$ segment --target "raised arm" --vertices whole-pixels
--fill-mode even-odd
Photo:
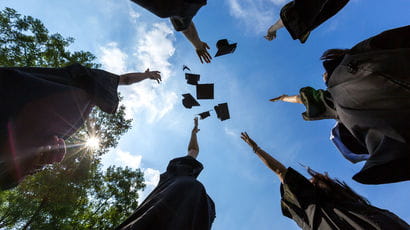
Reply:
[[[241,138],[249,145],[266,166],[272,170],[274,172],[275,172],[281,181],[283,183],[285,175],[287,171],[286,167],[263,150],[250,138],[246,132],[242,132],[241,134]]]
[[[199,152],[199,148],[197,140],[197,132],[201,131],[198,128],[198,118],[195,118],[194,121],[194,127],[191,133],[191,136],[190,141],[188,147],[188,155],[196,159],[198,155]]]
[[[207,49],[209,49],[209,47],[206,43],[201,41],[195,26],[193,22],[191,22],[187,29],[186,29],[182,31],[186,38],[192,43],[196,50],[196,52],[202,64],[204,60],[206,63],[210,63],[212,58],[210,54],[208,53]]]
[[[161,76],[159,71],[149,71],[149,69],[142,73],[129,73],[121,75],[120,74],[119,85],[129,85],[142,81],[146,79],[150,79],[155,80],[159,83],[162,81]]]
[[[290,96],[283,94],[285,95],[282,95],[278,97],[270,99],[270,101],[274,102],[278,101],[282,101],[292,103],[296,103],[303,104],[303,103],[301,99],[300,95],[296,95]]]

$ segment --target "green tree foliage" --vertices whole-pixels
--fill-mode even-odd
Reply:
[[[95,107],[91,113],[89,118],[83,127],[74,135],[65,142],[69,145],[83,143],[91,136],[97,136],[100,140],[100,149],[94,150],[83,146],[69,149],[63,161],[53,165],[48,165],[34,174],[25,178],[16,189],[0,192],[0,229],[109,229],[114,227],[126,218],[137,206],[138,192],[145,187],[143,173],[139,170],[112,166],[104,171],[101,164],[101,156],[117,145],[120,136],[130,129],[132,121],[125,118],[125,106],[120,106],[116,114],[107,114]],[[93,62],[96,57],[89,52],[80,51],[74,52],[69,51],[68,46],[74,42],[74,38],[65,38],[59,34],[50,34],[41,21],[28,16],[22,16],[12,9],[6,8],[0,12],[0,66],[26,66],[59,67],[71,64],[76,62],[89,67],[98,67],[99,65]]]

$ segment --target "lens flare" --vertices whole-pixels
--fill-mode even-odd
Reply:
[[[99,148],[100,143],[98,138],[96,137],[90,137],[86,142],[85,144],[89,149],[96,150]]]

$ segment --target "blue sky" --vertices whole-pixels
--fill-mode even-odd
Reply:
[[[270,103],[268,99],[283,94],[295,94],[303,86],[324,87],[321,77],[323,70],[319,57],[328,48],[348,48],[361,41],[384,30],[409,24],[410,18],[410,1],[353,0],[338,14],[311,33],[308,41],[303,45],[292,39],[285,29],[279,30],[277,40],[268,43],[263,37],[266,29],[277,20],[280,9],[287,1],[281,0],[209,0],[208,4],[200,10],[194,20],[202,40],[209,43],[211,55],[216,53],[215,42],[223,37],[239,45],[234,54],[213,59],[211,64],[200,64],[192,46],[181,34],[173,30],[168,20],[159,18],[127,0],[82,0],[60,1],[32,0],[1,0],[0,7],[12,7],[22,14],[33,16],[42,20],[48,29],[76,39],[71,50],[86,50],[96,54],[103,68],[118,74],[134,71],[159,70],[163,73],[164,82],[160,85],[149,81],[130,87],[120,87],[128,111],[127,116],[134,118],[133,127],[121,140],[119,146],[104,157],[105,166],[112,164],[141,168],[145,171],[148,187],[141,195],[146,196],[155,185],[159,172],[163,172],[169,160],[175,157],[185,155],[194,114],[210,109],[218,103],[228,102],[232,119],[221,122],[214,115],[200,122],[199,142],[200,150],[199,160],[206,166],[199,178],[216,204],[217,217],[213,226],[215,230],[236,229],[299,229],[293,221],[282,216],[280,208],[279,181],[273,173],[266,168],[239,137],[241,131],[246,131],[264,149],[286,165],[306,174],[300,163],[345,181],[355,190],[369,199],[373,205],[390,210],[410,223],[409,201],[410,183],[406,182],[376,186],[362,185],[350,179],[362,167],[362,163],[352,164],[343,158],[329,140],[329,133],[334,121],[305,122],[302,118],[303,106],[283,103]],[[181,105],[181,94],[188,93],[195,94],[195,89],[184,82],[183,64],[189,65],[193,73],[201,74],[201,83],[215,83],[215,100],[200,101],[201,106],[188,110]]]

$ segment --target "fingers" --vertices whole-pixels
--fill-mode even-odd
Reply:
[[[241,139],[242,139],[246,142],[248,143],[249,137],[247,133],[245,132],[241,132]]]
[[[282,100],[285,96],[288,96],[286,95],[282,95],[277,97],[276,97],[269,100],[269,101],[274,102]]]
[[[208,51],[206,50],[205,49],[203,56],[205,60],[206,63],[210,63],[212,58]]]
[[[203,64],[204,60],[206,63],[210,63],[212,58],[208,51],[206,50],[211,48],[207,45],[208,44],[203,42],[202,45],[202,47],[197,48],[196,51],[199,58],[202,64]]]
[[[269,41],[272,41],[273,39],[273,37],[266,35],[265,34],[264,38]]]
[[[202,57],[198,51],[197,49],[197,55],[199,58],[201,62],[202,65],[203,63]]]

